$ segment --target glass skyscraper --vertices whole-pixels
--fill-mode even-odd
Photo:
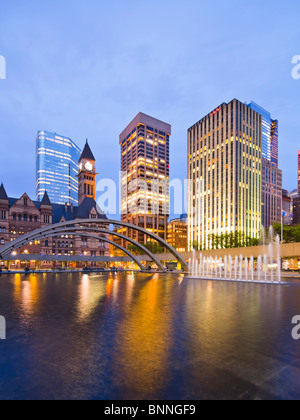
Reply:
[[[267,111],[252,101],[248,106],[262,116],[262,157],[268,160],[269,161],[271,161],[271,135],[272,123],[271,114]]]
[[[78,164],[82,150],[69,138],[57,134],[44,131],[39,131],[36,140],[36,197],[38,201],[41,201],[46,190],[52,204],[64,204],[66,203],[76,205],[78,204],[78,179],[77,177],[79,168]]]

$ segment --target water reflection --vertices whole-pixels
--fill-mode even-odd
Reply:
[[[103,399],[184,399],[217,398],[282,398],[300,397],[298,384],[300,373],[299,344],[291,339],[291,318],[299,312],[300,283],[284,287],[205,281],[187,280],[180,276],[127,273],[101,274],[50,274],[44,275],[0,275],[0,311],[9,321],[8,341],[0,343],[0,398]]]
[[[164,290],[165,284],[159,282],[159,277],[156,273],[152,279],[144,284],[132,305],[131,310],[120,324],[118,332],[118,343],[119,357],[115,369],[115,375],[121,369],[123,374],[121,379],[126,385],[126,398],[130,399],[139,398],[146,398],[150,391],[153,396],[158,392],[164,383],[163,378],[167,377],[168,363],[168,359],[172,342],[172,326],[170,308],[172,296]]]
[[[105,297],[107,292],[104,282],[97,282],[91,281],[89,275],[85,274],[82,276],[81,283],[79,289],[79,300],[78,305],[79,319],[82,321],[88,319],[92,313],[93,313],[100,303],[101,299]]]

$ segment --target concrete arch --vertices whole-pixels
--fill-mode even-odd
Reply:
[[[139,260],[131,253],[120,245],[115,243],[114,242],[107,239],[108,238],[103,238],[96,235],[86,234],[84,236],[108,243],[114,246],[115,246],[122,251],[131,258],[138,265],[141,270],[141,271],[145,271],[145,268]],[[51,237],[60,237],[63,235],[70,235],[70,232],[66,232],[62,231],[63,232],[59,232],[50,234],[50,233],[46,234],[46,233],[39,237],[41,239],[45,239]],[[74,232],[71,234],[74,236],[82,236],[82,233],[78,233]],[[22,246],[27,244],[29,242],[25,242]]]
[[[79,225],[81,227],[86,227],[83,225],[115,225],[125,227],[142,233],[147,236],[156,241],[170,252],[186,271],[188,271],[188,267],[186,262],[174,248],[161,238],[143,228],[123,222],[114,220],[102,219],[86,219],[78,220],[80,219],[66,222],[62,222],[54,225],[52,225],[36,230],[24,235],[8,244],[7,244],[0,248],[0,259],[4,259],[5,255],[9,254],[15,249],[19,248],[25,239],[28,243],[35,240],[39,239],[40,236],[45,233],[50,232],[54,233],[56,229],[71,226],[76,230],[76,225]]]

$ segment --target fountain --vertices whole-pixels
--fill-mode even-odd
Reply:
[[[216,257],[204,257],[201,252],[198,260],[195,249],[193,252],[193,259],[189,259],[189,270],[192,278],[245,282],[269,284],[282,284],[281,277],[280,239],[278,235],[275,236],[273,227],[271,227],[267,236],[265,229],[262,227],[261,236],[261,243],[263,250],[263,255],[258,256],[255,265],[255,260],[253,256],[244,258],[243,255],[237,256],[233,259],[231,255],[223,257],[224,259]]]

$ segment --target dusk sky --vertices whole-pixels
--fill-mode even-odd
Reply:
[[[117,179],[120,167],[119,135],[130,121],[140,111],[172,124],[171,151],[171,178],[186,179],[187,129],[220,104],[236,98],[244,102],[253,100],[271,112],[273,119],[279,119],[280,167],[284,172],[284,188],[296,189],[297,175],[297,151],[300,147],[300,81],[292,78],[292,58],[300,53],[300,0],[278,1],[237,1],[165,0],[144,2],[131,0],[41,1],[0,1],[0,54],[7,59],[7,80],[0,80],[0,182],[4,182],[8,195],[17,197],[26,192],[35,199],[35,138],[38,130],[47,130],[70,137],[82,148],[87,137],[96,158],[99,177]]]

